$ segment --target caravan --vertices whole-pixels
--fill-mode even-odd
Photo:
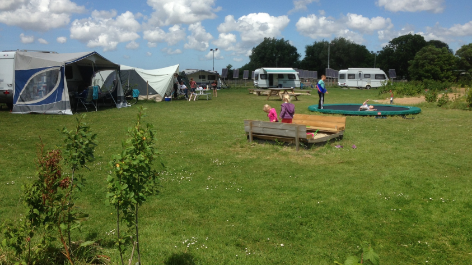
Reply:
[[[368,89],[381,87],[384,82],[388,81],[387,76],[384,71],[379,68],[350,68],[346,70],[340,70],[338,78],[338,85],[342,87],[351,87],[364,88]]]
[[[300,81],[298,72],[292,68],[262,68],[254,70],[254,86],[260,88],[283,87],[300,87]]]

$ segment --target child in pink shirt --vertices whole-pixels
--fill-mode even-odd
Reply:
[[[275,108],[271,108],[268,104],[265,104],[263,110],[264,112],[268,113],[268,115],[270,122],[278,122],[277,113]]]

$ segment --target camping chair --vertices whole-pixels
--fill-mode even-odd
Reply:
[[[97,111],[97,105],[99,105],[95,102],[94,101],[98,100],[98,86],[93,87],[89,86],[89,87],[76,97],[77,101],[77,105],[76,108],[77,108],[79,103],[81,103],[85,108],[88,113],[88,110],[87,105],[92,105],[94,106],[96,111]],[[94,90],[96,90],[96,93],[94,93]]]

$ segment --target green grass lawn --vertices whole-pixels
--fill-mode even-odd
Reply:
[[[439,108],[432,104],[421,104],[422,112],[413,119],[360,117],[352,116],[347,117],[344,139],[338,142],[301,150],[269,144],[248,144],[243,125],[243,119],[269,120],[262,110],[264,104],[268,104],[280,111],[281,101],[247,93],[246,89],[226,89],[218,92],[218,97],[208,101],[139,102],[133,107],[122,109],[109,109],[88,113],[85,120],[98,135],[97,159],[90,167],[90,171],[82,170],[88,182],[75,204],[91,215],[81,233],[74,234],[73,240],[111,241],[112,235],[105,234],[115,228],[114,208],[105,205],[106,180],[112,155],[119,153],[128,128],[135,123],[138,105],[148,108],[144,121],[153,124],[157,134],[157,148],[167,169],[162,173],[160,194],[153,197],[141,207],[140,236],[143,264],[333,264],[334,259],[343,263],[346,257],[356,253],[361,241],[371,241],[383,264],[472,264],[472,202],[471,198],[472,146],[471,128],[472,112]],[[59,131],[64,125],[72,130],[77,116],[31,115],[14,115],[3,109],[0,113],[1,134],[0,185],[0,223],[8,218],[17,220],[23,212],[20,186],[35,176],[35,159],[40,136],[47,149],[61,144],[62,138]],[[377,90],[344,90],[333,87],[325,97],[325,103],[362,103],[366,98],[377,99]],[[295,101],[296,113],[319,115],[308,111],[308,106],[318,103],[317,93],[310,96],[301,96]],[[105,245],[102,252],[118,263],[118,251]],[[345,148],[334,148],[339,144]]]

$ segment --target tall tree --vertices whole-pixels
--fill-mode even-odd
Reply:
[[[329,54],[329,66],[333,69],[346,69],[352,67],[372,67],[374,63],[374,55],[369,52],[365,46],[357,44],[344,38],[340,37],[341,38],[336,38],[331,42],[326,41],[314,42],[313,45],[307,45],[305,48],[305,56],[300,65],[301,68],[309,70],[316,70],[320,74],[325,73],[325,69],[328,68],[328,52]]]
[[[452,55],[453,53],[452,49],[450,49],[448,44],[439,40],[431,40],[427,42],[427,45],[431,45],[437,48],[446,48]]]
[[[472,43],[470,43],[466,45],[463,45],[460,49],[456,51],[456,55],[458,58],[458,62],[457,62],[459,70],[464,70],[470,72],[468,73],[472,74]]]
[[[410,78],[408,70],[410,60],[413,60],[417,52],[427,45],[427,42],[425,41],[423,36],[415,34],[416,35],[408,34],[393,39],[382,49],[377,57],[377,62],[380,68],[381,68],[385,71],[388,71],[388,69],[395,69],[398,77],[404,77],[408,79]]]
[[[271,38],[264,38],[264,40],[258,45],[252,49],[252,54],[248,57],[250,58],[250,62],[240,69],[243,70],[246,66],[248,70],[253,70],[262,67],[297,67],[299,62],[300,55],[297,51],[296,47],[290,44],[288,40]]]
[[[419,51],[415,55],[414,59],[409,62],[410,66],[409,68],[409,72],[411,79],[416,80],[422,80],[429,79],[427,80],[446,81],[453,81],[454,79],[453,69],[455,68],[455,63],[456,59],[453,54],[450,53],[446,47],[441,48],[437,48],[431,45],[429,45],[424,47]]]

